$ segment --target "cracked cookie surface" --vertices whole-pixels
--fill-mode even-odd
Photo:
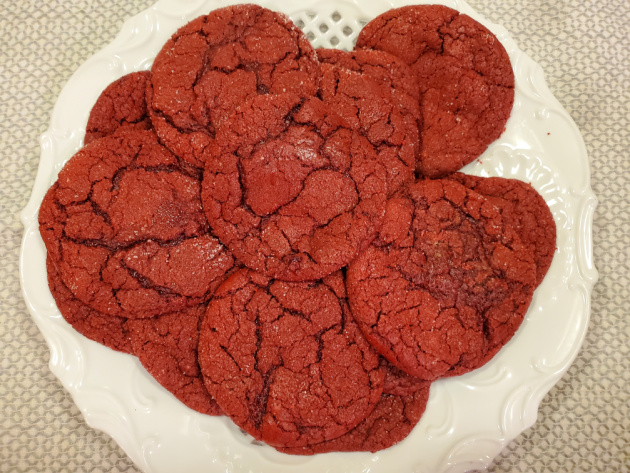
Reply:
[[[79,333],[88,338],[114,350],[133,355],[133,349],[128,331],[125,326],[126,318],[102,314],[77,299],[62,281],[56,267],[51,258],[47,255],[46,264],[48,285],[58,309],[65,320]]]
[[[373,411],[357,426],[340,437],[322,443],[293,448],[278,448],[280,452],[297,455],[311,455],[330,452],[343,452],[368,451],[373,453],[393,446],[408,436],[416,425],[425,411],[429,396],[431,382],[413,377],[399,370],[382,358],[385,371],[385,376],[383,392]]]
[[[415,163],[419,148],[418,123],[420,116],[416,101],[400,88],[392,87],[397,78],[390,77],[388,83],[383,74],[375,76],[362,72],[364,64],[347,52],[339,51],[334,54],[323,50],[321,60],[322,77],[319,95],[323,101],[348,122],[352,129],[364,136],[376,149],[380,162],[384,165],[387,172],[388,195],[392,194],[414,178]],[[360,55],[361,60],[371,52],[389,55],[379,51],[367,51]],[[382,69],[374,68],[369,70],[376,75]]]
[[[520,325],[530,303],[536,280],[536,269],[532,254],[520,240],[515,230],[502,219],[499,208],[482,196],[451,180],[418,181],[389,200],[384,224],[373,244],[349,264],[347,274],[348,295],[353,314],[370,343],[390,362],[407,373],[428,380],[465,373],[484,364],[510,339]]]
[[[149,112],[154,126],[162,142],[177,155],[199,167],[203,167],[203,150],[211,143],[220,124],[242,103],[258,95],[274,94],[288,92],[313,96],[318,92],[319,70],[315,51],[305,36],[286,16],[255,5],[235,5],[216,10],[189,23],[176,32],[157,55],[152,67],[152,86],[148,91]]]
[[[148,115],[146,103],[146,88],[151,76],[150,71],[140,71],[127,74],[108,85],[100,95],[92,108],[88,119],[84,141],[86,145],[96,139],[111,135],[121,128],[140,130],[147,130],[152,129],[152,124]]]
[[[374,49],[357,49],[350,51],[346,51],[338,49],[326,49],[322,48],[316,50],[319,62],[323,64],[330,64],[365,75],[376,81],[386,88],[397,93],[403,93],[417,100],[419,99],[419,89],[416,82],[416,78],[410,66],[398,57],[385,51]]]
[[[502,134],[511,112],[514,96],[514,76],[507,52],[492,32],[468,16],[441,5],[414,5],[391,10],[370,21],[361,31],[357,40],[357,48],[372,48],[386,51],[397,56],[411,66],[416,75],[420,96],[420,106],[422,114],[421,150],[416,170],[425,177],[438,178],[456,171],[482,154],[488,146]]]
[[[539,285],[542,281],[550,266],[556,249],[556,226],[552,213],[542,196],[529,184],[516,179],[509,179],[498,177],[480,177],[468,175],[461,173],[454,173],[448,177],[484,196],[500,207],[503,219],[516,230],[521,240],[533,254],[536,265],[536,284]]]
[[[237,272],[218,288],[210,303],[200,331],[199,360],[207,388],[223,410],[236,424],[256,438],[276,447],[298,447],[339,437],[360,423],[374,408],[382,393],[384,372],[379,365],[379,356],[369,345],[344,308],[342,275],[339,271],[321,281],[295,283],[272,280],[246,268]]]
[[[199,325],[207,306],[202,304],[176,312],[145,319],[126,320],[125,327],[128,331],[133,351],[149,374],[180,401],[193,410],[209,415],[223,415],[222,411],[207,391],[203,382],[197,356],[198,351]]]
[[[315,98],[303,99],[293,94],[259,96],[243,105],[221,128],[206,162],[202,190],[204,210],[214,234],[228,247],[235,257],[249,267],[274,278],[294,281],[319,279],[345,266],[374,236],[383,218],[387,193],[386,170],[379,160],[375,149],[367,139],[355,131],[326,104]]]
[[[80,301],[103,313],[131,318],[148,317],[177,310],[206,301],[225,273],[233,267],[234,259],[224,246],[209,233],[200,198],[200,176],[194,174],[158,143],[155,134],[149,131],[129,131],[96,140],[83,148],[68,161],[44,198],[39,214],[40,231],[49,255],[56,266],[65,285]]]

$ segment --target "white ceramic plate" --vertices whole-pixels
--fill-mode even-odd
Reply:
[[[48,131],[41,138],[41,159],[31,199],[21,215],[25,229],[20,266],[23,293],[33,318],[46,339],[51,351],[50,368],[70,393],[91,427],[108,432],[143,471],[154,473],[179,471],[210,472],[457,472],[486,467],[508,442],[535,422],[540,401],[572,363],[585,336],[589,318],[591,290],[598,276],[592,262],[591,223],[596,201],[591,189],[586,150],[576,125],[546,87],[542,69],[521,51],[503,28],[486,21],[461,0],[444,2],[482,22],[499,37],[511,57],[516,77],[515,107],[504,134],[477,160],[463,170],[476,175],[513,177],[530,182],[548,202],[557,225],[557,252],[545,280],[536,292],[524,323],[512,341],[486,366],[465,376],[434,382],[426,413],[409,437],[394,447],[378,453],[336,453],[307,457],[283,455],[266,446],[255,444],[226,418],[205,417],[184,407],[147,375],[135,358],[112,351],[77,334],[61,317],[46,286],[45,250],[38,231],[37,214],[42,197],[67,159],[80,148],[89,111],[101,91],[112,81],[129,72],[150,68],[153,58],[170,35],[183,23],[231,2],[212,0],[181,1],[164,0],[127,21],[116,39],[77,70],[59,96]],[[405,1],[314,0],[262,1],[263,6],[289,14],[316,46],[351,48],[362,25],[377,15]]]

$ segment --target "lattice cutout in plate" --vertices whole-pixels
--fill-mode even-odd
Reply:
[[[318,5],[318,11],[308,10],[298,11],[290,15],[293,22],[304,32],[315,48],[333,48],[347,50],[353,49],[360,31],[369,20],[358,8],[353,5],[324,2]]]
[[[516,87],[515,106],[503,136],[468,171],[476,175],[498,175],[523,179],[539,188],[551,206],[558,228],[558,252],[548,276],[538,289],[522,330],[497,357],[477,372],[435,383],[424,417],[406,440],[375,455],[367,453],[332,453],[314,457],[288,456],[265,445],[253,448],[246,437],[226,419],[198,415],[162,390],[142,369],[137,360],[109,350],[77,335],[59,314],[46,287],[45,254],[38,228],[38,205],[62,165],[80,146],[90,106],[108,83],[129,71],[147,69],[166,40],[183,22],[237,0],[163,0],[126,22],[116,40],[80,67],[70,79],[55,105],[50,127],[42,137],[42,158],[29,203],[20,216],[25,228],[20,264],[22,288],[27,306],[51,349],[50,369],[69,392],[90,425],[111,435],[146,473],[256,471],[319,473],[325,471],[388,473],[392,471],[456,473],[485,468],[509,441],[535,422],[540,400],[567,370],[577,353],[588,327],[591,290],[598,276],[592,262],[592,214],[597,202],[590,187],[587,153],[578,128],[547,87],[541,67],[525,55],[502,27],[488,23],[505,46],[515,67]],[[314,46],[351,50],[363,26],[382,11],[407,4],[412,0],[257,0],[266,7],[286,13],[308,35]],[[463,0],[443,0],[448,5],[485,21]]]

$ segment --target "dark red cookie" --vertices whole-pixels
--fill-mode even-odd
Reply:
[[[203,149],[211,143],[219,126],[241,103],[258,95],[290,92],[313,96],[318,92],[319,70],[316,54],[306,37],[286,16],[255,5],[235,5],[216,10],[187,24],[175,33],[158,54],[152,66],[152,87],[148,93],[149,110],[153,124],[162,142],[176,154],[196,166],[203,167]]]
[[[208,225],[201,205],[199,176],[189,174],[173,155],[157,143],[156,135],[147,131],[132,131],[101,138],[84,147],[69,160],[44,198],[39,214],[40,231],[48,252],[68,289],[82,302],[103,313],[131,318],[148,317],[174,311],[206,301],[223,276],[234,264],[233,258],[221,243],[208,233]]]
[[[127,74],[110,84],[99,96],[90,113],[87,124],[84,145],[96,139],[110,135],[121,128],[127,128],[139,130],[147,130],[153,128],[147,112],[146,99],[146,88],[151,76],[150,71],[140,71]]]
[[[456,171],[482,154],[490,143],[500,136],[510,115],[514,98],[514,76],[508,54],[496,37],[485,27],[468,16],[441,5],[414,5],[391,10],[375,18],[362,29],[357,40],[357,47],[383,50],[395,55],[411,66],[417,76],[422,114],[421,152],[417,168],[419,173],[427,177],[441,177]]]
[[[385,375],[383,389],[383,393],[386,394],[395,395],[404,397],[413,394],[422,389],[428,388],[428,381],[422,379],[408,374],[398,368],[381,356],[381,363],[385,371]]]
[[[206,311],[206,304],[186,308],[181,311],[146,319],[128,320],[125,325],[130,337],[134,355],[138,357],[145,369],[166,389],[189,408],[207,415],[223,415],[221,410],[205,388],[199,367],[197,355],[200,321]]]
[[[64,319],[78,332],[88,338],[114,350],[126,353],[133,353],[129,334],[125,327],[126,318],[105,315],[91,308],[76,298],[68,289],[62,281],[52,260],[49,255],[46,260],[46,265],[49,288],[57,306]]]
[[[420,98],[416,77],[411,67],[401,59],[385,51],[366,49],[356,49],[352,51],[346,51],[338,49],[328,49],[322,48],[316,50],[319,62],[323,64],[330,64],[368,76],[393,92],[405,94],[417,100]]]
[[[318,279],[343,267],[373,238],[382,221],[387,195],[386,172],[383,165],[379,163],[374,147],[320,100],[313,98],[304,100],[293,94],[260,96],[245,104],[225,122],[217,135],[205,168],[202,192],[203,205],[212,230],[237,258],[247,266],[274,278],[297,281]]]
[[[413,377],[402,372],[391,365],[387,364],[383,393],[374,410],[356,427],[340,437],[322,443],[293,448],[277,448],[284,453],[299,455],[309,455],[339,451],[351,452],[358,451],[367,451],[374,452],[388,448],[396,444],[408,436],[418,422],[425,411],[429,396],[430,382]]]
[[[369,75],[340,66],[331,62],[351,62],[347,60],[335,61],[328,55],[330,61],[321,65],[322,75],[320,95],[323,101],[350,124],[351,128],[366,137],[377,151],[379,159],[387,171],[388,196],[392,194],[414,178],[415,162],[419,147],[418,134],[418,125],[419,113],[416,101],[402,91],[398,91]],[[336,57],[345,53],[337,53]]]
[[[468,175],[461,173],[456,173],[448,177],[484,196],[500,207],[504,221],[515,229],[521,240],[533,254],[536,265],[537,285],[541,283],[551,264],[556,248],[556,225],[550,210],[542,196],[529,184],[519,180],[496,177],[486,178]]]
[[[373,410],[381,395],[384,375],[379,359],[343,308],[343,301],[336,293],[343,283],[340,271],[319,282],[295,283],[272,280],[250,270],[240,270],[218,288],[208,307],[207,316],[200,329],[199,362],[208,389],[222,409],[240,427],[257,439],[276,447],[297,447],[338,437],[355,427]]]
[[[484,364],[510,339],[521,323],[531,300],[536,279],[536,270],[532,255],[518,237],[517,232],[502,218],[500,209],[482,196],[451,180],[418,181],[389,200],[384,224],[377,239],[348,266],[347,281],[348,295],[353,314],[370,343],[395,366],[412,375],[428,380],[467,372]]]

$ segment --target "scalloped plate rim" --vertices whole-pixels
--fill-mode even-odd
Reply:
[[[63,362],[64,348],[59,340],[58,334],[48,328],[51,323],[62,333],[78,346],[79,351],[102,351],[103,347],[76,334],[58,315],[43,314],[33,302],[40,296],[29,287],[27,279],[33,269],[28,267],[25,257],[26,251],[32,245],[39,245],[36,219],[39,202],[43,196],[42,184],[46,169],[53,165],[53,172],[48,175],[48,185],[54,176],[54,162],[47,162],[48,156],[44,143],[46,139],[55,140],[56,129],[52,126],[60,104],[56,102],[50,121],[51,125],[42,135],[42,152],[36,178],[29,201],[21,213],[21,219],[25,228],[20,257],[20,282],[28,310],[45,339],[51,354],[49,367],[70,394],[90,426],[104,431],[118,442],[137,465],[146,471],[154,471],[139,438],[133,439],[131,434],[122,432],[116,425],[130,420],[124,415],[112,422],[112,413],[100,412],[84,396],[82,391],[90,391],[83,384],[84,373],[69,372]],[[519,425],[516,425],[517,435],[535,423],[540,403],[545,394],[554,386],[574,361],[585,338],[590,316],[590,299],[592,288],[599,276],[592,262],[592,216],[598,202],[590,186],[590,174],[586,149],[577,126],[548,88],[541,67],[519,49],[503,27],[487,21],[462,0],[442,2],[466,12],[495,32],[499,34],[509,52],[530,63],[540,76],[534,78],[551,110],[559,113],[573,131],[573,136],[578,138],[579,155],[585,176],[583,188],[571,190],[581,207],[576,224],[579,228],[578,238],[582,236],[584,251],[577,256],[582,267],[576,270],[581,273],[575,285],[580,286],[584,304],[579,315],[581,330],[575,333],[567,358],[557,367],[555,371],[536,383],[531,382],[529,387],[534,388]],[[63,97],[73,79],[81,74],[99,59],[105,59],[109,51],[140,17],[150,12],[159,18],[161,9],[172,1],[163,0],[126,20],[119,33],[111,43],[93,56],[77,69],[63,89],[59,97]],[[478,454],[476,462],[471,456],[476,466],[486,468],[494,456],[486,457],[488,461],[478,459],[485,456]],[[516,435],[500,438],[495,435],[487,438],[504,446]],[[446,461],[439,471],[465,471]],[[408,2],[381,2],[376,8],[381,8],[385,5],[399,6]],[[447,458],[459,449],[459,442],[443,455]],[[295,10],[298,6],[297,2],[284,2]],[[197,7],[214,2],[197,0]],[[217,7],[236,2],[215,2]],[[345,2],[358,8],[358,1]],[[412,466],[422,470],[422,464]],[[51,297],[49,293],[44,295],[44,299]],[[482,442],[486,437],[478,436]],[[266,5],[274,2],[260,2]],[[458,381],[465,380],[467,375]]]

